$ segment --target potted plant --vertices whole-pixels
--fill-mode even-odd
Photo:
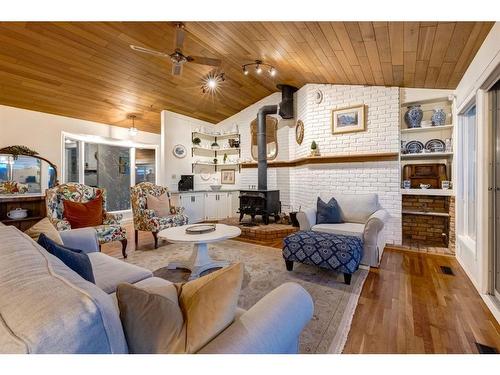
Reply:
[[[319,156],[319,152],[318,147],[315,141],[313,140],[311,144],[311,156]]]
[[[193,139],[192,142],[195,146],[199,146],[201,143],[201,139],[197,137]]]
[[[214,149],[219,149],[219,146],[217,142],[214,142],[211,144],[211,148]]]
[[[224,153],[223,159],[223,163],[225,164],[227,160],[228,156],[227,153]]]

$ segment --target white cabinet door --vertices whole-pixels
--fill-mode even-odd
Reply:
[[[235,217],[238,216],[239,206],[239,191],[237,191],[229,193],[229,196],[231,208],[230,215],[231,217]]]
[[[185,194],[180,194],[180,199],[182,207],[186,210],[184,212],[188,218],[190,223],[195,223],[200,222],[204,220],[204,211],[203,198],[203,194],[195,193],[187,193]]]
[[[230,213],[230,204],[229,193],[225,192],[227,193],[219,193],[216,195],[217,211],[217,219],[219,220],[224,219],[229,217]]]
[[[205,193],[204,200],[204,216],[205,220],[216,220],[218,219],[217,204],[218,204],[217,199],[217,193]]]

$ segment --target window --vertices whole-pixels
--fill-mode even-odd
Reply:
[[[85,137],[77,136],[64,138],[64,182],[78,182],[90,186],[106,189],[106,207],[108,211],[119,211],[131,209],[129,188],[136,183],[144,181],[156,182],[156,150],[151,148],[138,148],[119,145],[119,142],[107,143],[86,142]],[[135,153],[135,159],[131,159]]]
[[[476,106],[472,105],[464,112],[459,116],[458,139],[458,156],[457,154],[458,165],[457,194],[459,202],[458,208],[459,214],[457,215],[458,223],[458,233],[475,241],[476,237],[476,200],[477,190],[476,186],[477,182],[477,138],[476,134],[477,130],[476,121]]]
[[[156,178],[155,167],[155,149],[150,149],[136,148],[135,155],[135,183],[146,182],[150,182],[155,183]]]
[[[79,182],[79,169],[80,147],[80,142],[66,137],[64,146],[65,152],[65,172],[64,174],[65,178],[64,182]]]

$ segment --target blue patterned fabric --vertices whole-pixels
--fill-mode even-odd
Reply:
[[[340,208],[336,199],[332,197],[328,203],[326,203],[318,196],[317,203],[316,224],[330,224],[343,223],[342,216],[341,218]]]
[[[344,273],[351,274],[357,270],[363,254],[363,243],[361,239],[354,236],[340,235],[328,233],[309,231],[299,231],[284,238],[284,245],[282,253],[285,260],[318,266],[324,268],[333,270]]]

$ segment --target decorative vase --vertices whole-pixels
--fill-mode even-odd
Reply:
[[[405,122],[409,128],[416,128],[421,127],[421,123],[423,116],[423,112],[420,105],[415,105],[407,107],[408,109],[405,114],[404,117]]]
[[[445,124],[446,116],[446,114],[442,108],[437,108],[433,110],[433,113],[431,117],[432,125],[435,126],[441,126]]]

